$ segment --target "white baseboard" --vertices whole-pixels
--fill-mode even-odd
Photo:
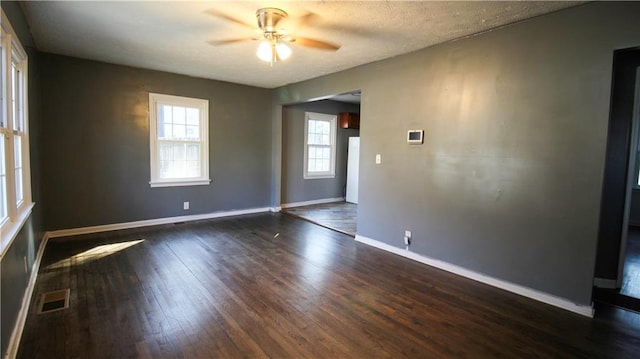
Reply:
[[[47,232],[48,238],[54,238],[101,232],[133,228],[182,222],[217,218],[250,214],[269,212],[269,207],[257,208],[239,210],[215,212],[210,213],[193,215],[170,217],[146,220],[111,224],[77,228],[58,230]]]
[[[45,234],[40,244],[32,269],[28,284],[22,301],[20,310],[13,331],[9,340],[7,352],[5,358],[14,359],[17,355],[21,338],[22,336],[28,313],[40,265],[46,245],[48,241],[48,236]]]
[[[280,212],[282,208],[281,206],[277,206],[275,207],[271,207],[270,210],[271,212],[276,213]]]
[[[281,204],[281,208],[290,208],[304,206],[318,204],[330,203],[335,202],[341,202],[345,201],[345,197],[340,197],[336,198],[329,198],[313,200],[293,203]]]
[[[566,299],[496,278],[483,274],[452,264],[439,260],[431,258],[369,238],[360,235],[356,235],[356,241],[399,255],[449,272],[458,275],[480,282],[554,306],[591,318],[595,315],[593,306],[576,304]]]
[[[600,288],[613,289],[617,288],[617,280],[613,279],[595,278],[594,277],[593,285],[596,287]]]

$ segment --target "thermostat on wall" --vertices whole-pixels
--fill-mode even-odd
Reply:
[[[423,144],[423,140],[424,130],[408,130],[407,137],[407,143],[410,144]]]

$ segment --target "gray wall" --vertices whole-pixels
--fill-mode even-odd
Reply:
[[[640,45],[640,24],[637,20],[640,3],[603,3],[599,2],[557,12],[468,38],[439,45],[414,53],[280,88],[274,96],[275,105],[358,89],[362,90],[361,114],[366,120],[361,127],[360,198],[358,217],[358,234],[402,248],[404,228],[413,231],[412,251],[478,272],[583,304],[590,304],[595,260],[609,108],[613,50]],[[405,143],[406,129],[425,129],[425,145],[409,146]],[[375,153],[382,153],[383,165],[374,165]],[[280,122],[276,115],[273,128],[277,139]],[[278,150],[274,147],[275,173],[278,169]]]
[[[42,147],[47,149],[43,154],[43,201],[47,229],[53,230],[213,212],[264,207],[269,206],[269,188],[271,140],[269,136],[271,111],[270,91],[253,87],[90,61],[43,53],[41,60],[42,82],[42,109],[44,116]],[[210,167],[211,185],[162,188],[149,188],[149,145],[148,92],[208,99],[210,104]],[[184,201],[189,201],[191,209],[186,211],[182,209]]]
[[[342,112],[352,112],[359,113],[360,105],[326,100],[288,106],[283,108],[282,161],[282,198],[281,203],[285,204],[329,198],[337,198],[345,196],[348,137],[353,136],[359,136],[359,129],[343,129],[338,126],[337,133],[336,164],[336,178],[322,179],[303,179],[304,157],[304,126],[305,112],[313,112],[336,115]]]
[[[41,122],[38,53],[33,47],[34,43],[26,20],[17,2],[0,1],[0,3],[17,35],[28,54],[29,62],[29,128],[31,140],[30,147],[30,153],[32,180],[32,198],[36,204],[30,217],[16,237],[12,244],[3,255],[0,261],[1,270],[0,288],[0,316],[1,320],[0,333],[0,342],[1,354],[3,358],[8,348],[9,340],[13,331],[35,260],[36,253],[43,237],[44,228],[42,224],[40,186],[39,176],[40,170],[40,152],[37,139],[41,137]],[[24,257],[27,261],[27,271],[24,270]]]

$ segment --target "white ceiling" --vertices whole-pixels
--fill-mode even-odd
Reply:
[[[507,24],[579,4],[578,2],[529,2],[433,1],[411,2],[398,1],[350,2],[317,1],[203,2],[98,2],[39,1],[22,3],[37,46],[41,51],[71,56],[269,88],[301,81],[421,49],[435,44],[481,32]],[[256,24],[255,10],[271,6],[278,7],[288,12],[291,20],[285,24],[287,30],[294,35],[318,39],[342,45],[336,53],[292,45],[293,55],[286,61],[270,65],[259,60],[255,55],[257,41],[218,46],[209,45],[207,41],[255,36],[251,29],[206,13],[213,10],[251,24]],[[315,14],[316,26],[306,26],[294,21],[309,13]]]

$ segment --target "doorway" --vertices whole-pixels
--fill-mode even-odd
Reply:
[[[347,93],[333,96],[327,96],[322,99],[282,106],[282,163],[280,201],[283,213],[298,217],[351,236],[355,236],[357,229],[357,215],[359,156],[350,146],[354,138],[360,139],[360,91],[352,91]],[[312,123],[314,116],[320,119],[326,116],[335,117],[335,135],[326,137],[335,137],[335,142],[331,144],[335,149],[333,167],[333,173],[325,176],[310,176],[311,168],[304,168],[311,165],[312,161],[317,162],[310,153],[317,152],[314,145],[307,142],[311,135],[317,136],[317,133],[307,132],[317,124]]]
[[[635,76],[636,83],[633,95],[634,109],[632,123],[632,136],[630,144],[628,174],[627,196],[625,206],[625,217],[623,222],[625,226],[623,233],[621,245],[619,270],[618,273],[618,286],[620,289],[620,294],[640,299],[640,71],[638,66]]]
[[[594,300],[608,303],[640,311],[640,295],[635,298],[626,294],[637,292],[634,289],[640,287],[640,277],[635,268],[638,257],[635,251],[637,241],[640,240],[640,231],[636,226],[640,225],[640,185],[638,185],[638,172],[640,124],[640,79],[637,72],[640,67],[640,47],[614,51],[612,92],[607,140],[607,149],[602,193],[594,285]]]

